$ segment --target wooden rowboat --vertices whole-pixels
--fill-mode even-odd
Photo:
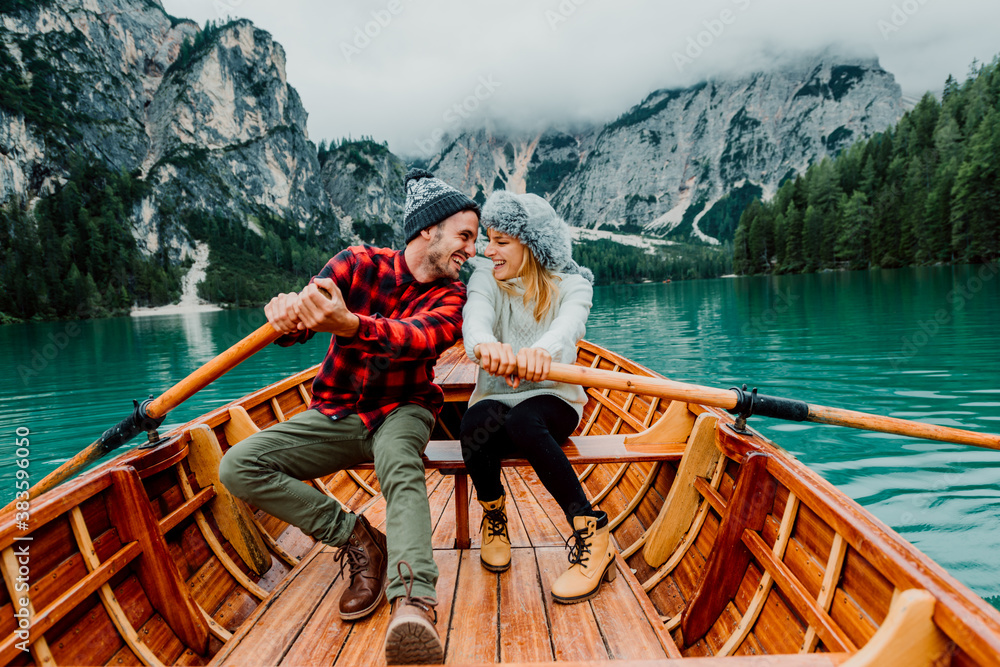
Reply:
[[[454,436],[476,372],[457,345],[441,357],[436,374],[447,401],[426,454],[435,557],[440,569],[438,623],[449,664],[622,661],[626,664],[755,665],[1000,665],[1000,614],[878,520],[766,438],[734,432],[730,415],[718,409],[617,391],[591,389],[581,428],[565,447],[594,503],[611,516],[620,576],[589,603],[552,605],[548,587],[566,566],[567,525],[530,468],[511,460],[503,472],[508,494],[514,566],[498,576],[478,564],[479,503],[472,501]],[[0,549],[5,587],[0,593],[0,663],[51,665],[184,664],[265,665],[381,665],[388,606],[362,622],[343,624],[335,610],[345,584],[330,548],[236,499],[217,481],[218,460],[229,446],[307,408],[314,367],[258,391],[173,430],[154,448],[133,449],[32,501],[28,531],[18,526],[14,512],[0,516]],[[309,482],[380,525],[386,510],[372,469],[359,468]],[[607,350],[582,341],[576,364],[649,376],[656,374]],[[31,626],[20,622],[26,607]]]

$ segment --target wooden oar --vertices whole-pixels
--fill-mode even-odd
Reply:
[[[574,365],[552,363],[548,379],[590,387],[616,390],[723,408],[734,414],[746,414],[749,408],[752,414],[791,420],[830,424],[932,440],[958,443],[1000,450],[1000,435],[982,433],[830,407],[808,404],[802,401],[763,395],[739,389],[721,389]]]
[[[281,335],[269,323],[265,323],[252,333],[201,367],[156,398],[151,398],[140,404],[136,402],[133,413],[107,431],[98,439],[44,478],[30,489],[29,495],[32,499],[56,486],[111,451],[124,444],[143,431],[155,431],[169,412],[200,390],[272,342]],[[11,508],[12,502],[3,511]]]

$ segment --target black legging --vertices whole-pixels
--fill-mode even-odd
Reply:
[[[504,492],[500,479],[501,459],[518,455],[528,459],[544,486],[560,505],[571,525],[575,516],[583,515],[603,517],[603,513],[593,510],[574,471],[560,445],[573,431],[579,420],[577,413],[566,401],[552,395],[542,395],[526,399],[512,408],[491,399],[479,401],[467,410],[462,420],[460,437],[464,462],[481,501],[488,502],[500,498]]]

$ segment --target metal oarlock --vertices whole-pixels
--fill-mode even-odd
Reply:
[[[747,426],[747,419],[752,416],[757,398],[757,390],[756,386],[752,391],[747,392],[748,386],[744,383],[741,388],[733,387],[729,388],[737,394],[737,404],[731,409],[726,410],[732,414],[736,414],[737,418],[731,428],[738,433],[748,435],[751,433]]]
[[[164,420],[165,416],[155,418],[147,415],[147,408],[154,400],[152,395],[141,403],[133,400],[134,408],[132,413],[113,427],[104,432],[99,441],[104,453],[109,452],[119,447],[140,433],[144,431],[149,432],[149,440],[144,446],[151,446],[159,441],[157,430]]]
[[[732,414],[738,415],[732,427],[734,431],[743,434],[751,433],[746,425],[747,419],[754,414],[792,421],[806,421],[809,415],[809,405],[802,401],[771,396],[757,393],[756,387],[749,391],[745,383],[742,388],[734,387],[729,388],[737,394],[737,404],[732,408],[726,410]]]

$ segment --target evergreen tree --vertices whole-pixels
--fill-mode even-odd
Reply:
[[[823,214],[816,205],[809,205],[806,211],[803,224],[804,228],[805,244],[804,254],[805,258],[805,270],[812,272],[823,266],[823,245],[824,241]]]
[[[754,219],[749,230],[749,253],[752,272],[756,273],[767,272],[771,267],[771,256],[774,250],[773,224],[770,217],[761,210],[761,214]]]
[[[741,215],[734,237],[734,248],[733,263],[734,271],[739,274],[753,273],[749,246],[748,231],[752,224],[752,220],[759,213],[761,206],[759,199],[754,199],[747,207]]]
[[[922,263],[946,262],[952,260],[951,235],[952,224],[951,217],[952,194],[959,167],[959,158],[953,158],[940,165],[934,177],[934,185],[926,200],[918,250],[914,261]]]
[[[803,242],[804,232],[804,215],[796,208],[794,200],[788,206],[784,213],[784,222],[783,226],[786,231],[785,257],[782,271],[793,272],[800,272],[806,265]]]
[[[845,193],[842,201],[843,221],[837,243],[837,258],[846,261],[852,269],[867,268],[870,251],[868,230],[870,223],[871,212],[866,195],[859,189],[849,199]]]
[[[742,216],[736,234],[739,272],[818,270],[827,267],[858,268],[872,266],[891,267],[942,262],[985,262],[1000,257],[1000,111],[1000,55],[987,67],[973,63],[969,79],[960,85],[950,76],[940,104],[929,93],[891,129],[848,147],[835,158],[815,164],[793,182],[785,182],[769,202]],[[770,267],[756,257],[769,230],[773,233],[777,261]],[[760,223],[765,220],[774,222],[772,228]]]
[[[1000,153],[1000,113],[994,107],[984,117],[979,129],[970,139],[968,147],[968,157],[959,169],[953,191],[952,221],[953,225],[952,245],[955,253],[962,261],[981,262],[996,257],[1000,252],[1000,167],[997,162],[997,157]]]
[[[951,97],[959,91],[959,87],[958,83],[950,73],[945,83],[942,95],[942,103],[947,102],[950,97]]]

